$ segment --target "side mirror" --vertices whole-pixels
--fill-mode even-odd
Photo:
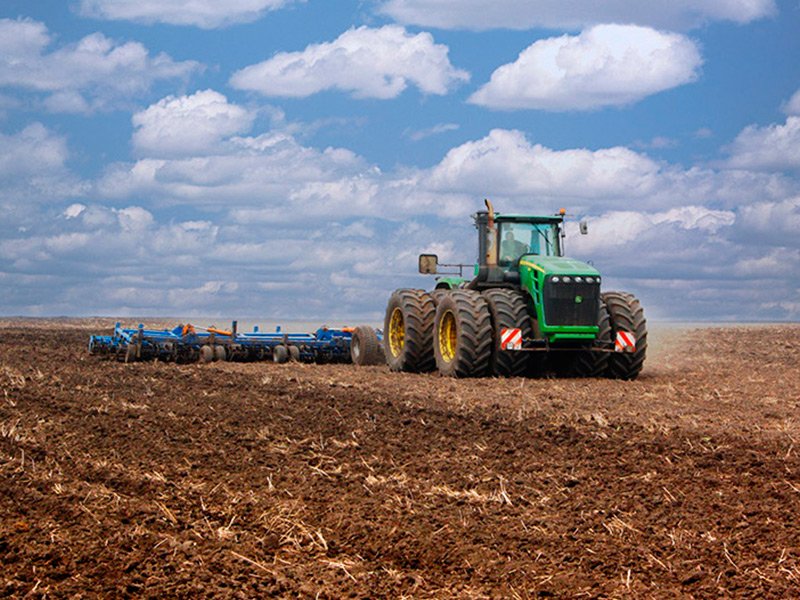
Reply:
[[[584,235],[588,234],[588,225],[587,221],[583,220],[582,222],[581,220],[579,224],[580,232],[583,236]]]
[[[421,254],[419,257],[419,272],[423,274],[436,274],[438,267],[438,256],[434,254]]]

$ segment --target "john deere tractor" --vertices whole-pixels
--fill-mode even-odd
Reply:
[[[473,215],[478,233],[478,259],[471,281],[455,274],[439,277],[434,290],[398,289],[389,298],[384,325],[384,354],[392,371],[427,372],[437,370],[444,375],[460,377],[485,376],[518,376],[537,373],[552,373],[563,376],[635,379],[642,369],[647,345],[646,323],[640,302],[628,292],[601,292],[601,274],[589,264],[563,256],[564,210],[553,216],[535,216],[495,213],[490,201],[486,200],[486,210]],[[424,254],[419,257],[420,273],[440,274],[439,268],[455,265],[439,265],[437,255]]]

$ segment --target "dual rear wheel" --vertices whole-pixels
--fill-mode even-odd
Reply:
[[[436,366],[433,350],[433,328],[436,306],[430,294],[422,290],[410,289],[399,289],[394,292],[388,302],[384,324],[384,351],[387,364],[392,371],[418,372],[429,372],[434,370]]]
[[[455,290],[442,296],[438,304],[434,318],[433,346],[436,365],[441,375],[461,377],[481,376],[488,374],[492,357],[493,335],[491,316],[487,301],[479,292],[471,290]]]
[[[505,376],[524,375],[527,364],[527,353],[513,353],[500,350],[500,333],[503,328],[520,328],[524,337],[532,336],[532,325],[524,293],[516,290],[496,289],[482,293],[472,290],[435,290],[432,294],[421,290],[402,289],[395,292],[389,300],[384,325],[384,351],[388,365],[392,371],[427,372],[438,370],[443,376],[470,377],[490,375]]]

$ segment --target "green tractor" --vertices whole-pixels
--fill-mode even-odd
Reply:
[[[452,273],[438,278],[434,291],[398,289],[390,297],[385,316],[383,341],[385,358],[392,371],[423,372],[439,371],[443,375],[462,377],[485,376],[517,376],[547,373],[576,377],[608,377],[632,380],[642,371],[647,345],[646,323],[640,302],[631,294],[622,292],[601,292],[601,275],[592,265],[563,256],[564,210],[553,216],[508,215],[496,213],[487,199],[486,210],[473,215],[478,234],[479,259],[471,281]],[[419,257],[419,271],[425,274],[440,274],[439,268],[464,265],[439,265],[437,255],[424,254]]]

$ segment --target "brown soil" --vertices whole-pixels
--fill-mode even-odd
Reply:
[[[0,596],[25,596],[394,598],[670,597],[790,597],[800,590],[800,418],[800,326],[672,331],[662,335],[640,380],[460,380],[389,373],[385,367],[243,364],[179,365],[158,363],[125,364],[89,356],[85,349],[90,330],[70,325],[23,329],[6,321],[0,341]]]

